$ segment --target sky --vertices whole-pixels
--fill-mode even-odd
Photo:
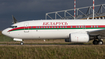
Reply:
[[[50,12],[62,10],[70,9],[74,8],[74,0],[0,0],[0,30],[2,30],[12,25],[13,24],[12,21],[13,21],[12,19],[12,15],[14,15],[14,16],[17,20],[17,21],[21,22],[20,21],[32,20],[36,20],[45,19],[45,14],[48,12]],[[93,1],[91,0],[77,0],[77,8],[82,7],[88,6],[92,6]],[[105,4],[105,0],[95,0],[95,3],[96,5],[101,4]]]

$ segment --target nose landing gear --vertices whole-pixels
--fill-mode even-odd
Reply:
[[[20,45],[24,45],[24,43],[22,42],[20,42]]]

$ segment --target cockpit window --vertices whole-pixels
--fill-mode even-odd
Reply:
[[[17,28],[17,26],[10,26],[10,28]]]

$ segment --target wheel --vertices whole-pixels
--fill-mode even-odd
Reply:
[[[25,43],[21,42],[20,41],[20,45],[23,45]]]
[[[94,45],[97,45],[98,43],[97,39],[96,41],[95,39],[93,42]]]
[[[103,41],[101,40],[97,43],[100,45],[104,44],[103,43]]]

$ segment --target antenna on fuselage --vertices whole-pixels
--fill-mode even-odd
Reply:
[[[14,24],[18,22],[17,21],[13,15],[12,16],[13,22]]]

